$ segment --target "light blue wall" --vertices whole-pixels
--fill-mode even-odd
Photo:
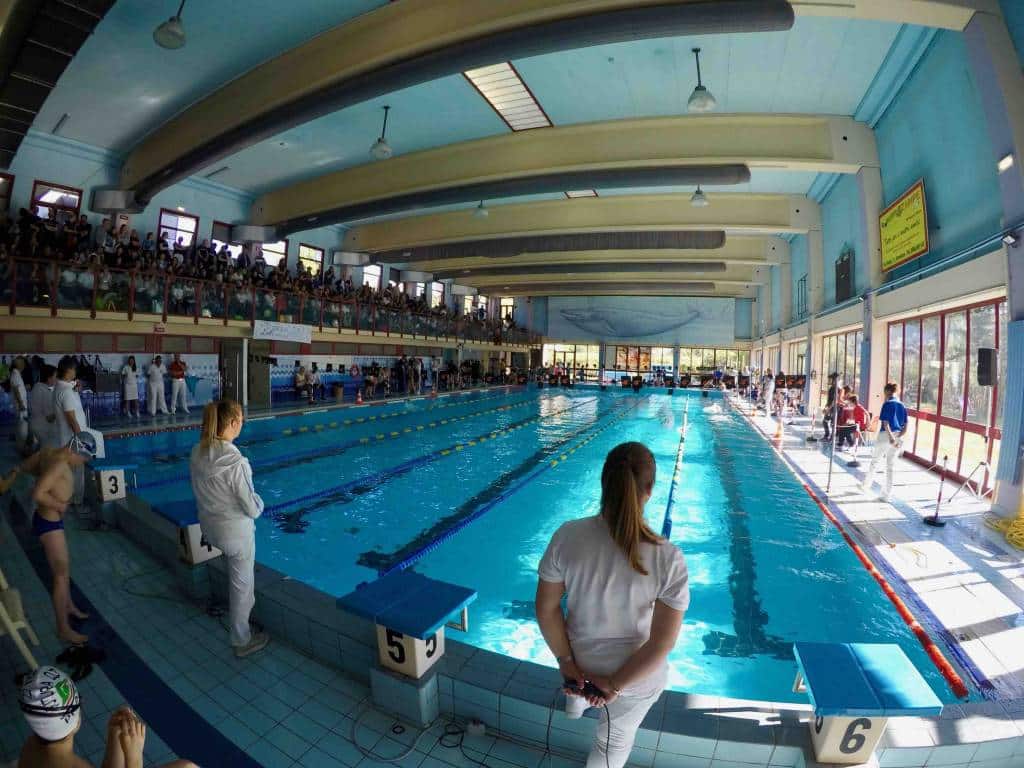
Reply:
[[[1019,0],[1001,0],[1000,4],[1005,21],[1011,37],[1013,40],[1022,63],[1024,65],[1024,3]]]
[[[968,63],[963,34],[940,30],[922,60],[876,128],[885,205],[923,177],[926,196],[931,251],[923,257],[889,272],[886,279],[903,276],[958,252],[999,231],[1001,227],[1002,206],[996,171],[984,116]]]
[[[785,322],[782,317],[782,297],[781,274],[781,268],[777,266],[772,266],[770,271],[771,309],[770,327],[775,330],[788,324],[788,318]]]
[[[122,158],[115,153],[78,142],[30,130],[9,169],[15,176],[10,213],[15,216],[19,208],[30,206],[33,183],[37,180],[83,189],[82,212],[87,214],[94,227],[99,225],[103,217],[88,210],[92,188],[115,185]],[[130,226],[138,230],[142,238],[150,231],[156,232],[161,208],[176,210],[179,205],[188,213],[199,217],[198,239],[210,238],[213,221],[238,223],[246,221],[252,198],[237,191],[205,180],[189,179],[158,193],[142,213],[130,215]],[[327,260],[331,259],[329,251],[340,247],[343,233],[338,229],[320,228],[289,236],[289,266],[295,267],[300,242],[328,249]]]
[[[740,339],[750,339],[752,336],[752,300],[748,299],[736,299],[735,304],[735,338]]]
[[[523,327],[540,334],[547,334],[548,302],[547,297],[535,297],[525,298],[517,298],[514,307],[513,318],[518,326]]]
[[[791,274],[792,284],[792,312],[789,322],[797,321],[798,299],[798,291],[797,286],[802,277],[806,276],[808,269],[808,240],[806,235],[798,235],[790,243]]]
[[[845,173],[822,203],[824,303],[825,308],[835,306],[835,263],[848,245],[854,249],[855,295],[862,293],[867,289],[859,265],[866,256],[860,220],[862,216],[856,177]]]

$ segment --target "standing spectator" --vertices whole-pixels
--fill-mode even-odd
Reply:
[[[892,492],[895,460],[902,447],[902,439],[908,428],[908,416],[906,408],[897,396],[897,384],[890,382],[885,385],[884,391],[886,399],[879,414],[880,427],[873,455],[861,485],[862,492],[867,492],[870,486],[878,463],[884,458],[886,466],[886,480],[883,492],[879,498],[887,502]]]
[[[185,362],[181,360],[179,353],[174,353],[173,359],[168,369],[171,378],[172,386],[170,413],[175,415],[179,399],[181,403],[182,409],[186,415],[190,413],[187,402],[187,397],[186,374],[187,366]]]
[[[29,395],[30,417],[29,427],[36,443],[43,448],[54,448],[59,447],[54,400],[54,390],[56,383],[56,367],[49,365],[44,365],[40,374],[40,379],[33,387]]]
[[[838,391],[838,373],[834,372],[828,375],[829,385],[827,392],[827,399],[823,415],[822,421],[825,433],[824,440],[829,442],[832,438],[832,430],[833,422],[838,415],[835,411]]]
[[[58,446],[68,446],[71,442],[87,425],[84,409],[79,395],[76,389],[76,380],[77,372],[75,358],[66,355],[59,363],[57,370],[57,381],[54,392],[54,408],[56,415]],[[82,465],[72,466],[73,486],[71,504],[75,507],[81,506],[84,500],[84,469]]]
[[[155,416],[158,409],[163,415],[168,413],[165,397],[165,389],[164,378],[166,374],[166,369],[162,362],[162,356],[156,355],[147,370],[147,391],[148,411],[151,416]]]
[[[152,255],[156,248],[156,244],[153,232],[148,232],[141,245],[143,253],[148,255]]]
[[[103,218],[100,228],[96,228],[94,240],[96,249],[102,249],[105,242],[106,236],[111,228],[111,220],[108,218]]]
[[[255,519],[261,515],[264,507],[263,501],[254,489],[250,464],[233,443],[240,433],[243,425],[243,414],[240,405],[233,400],[225,399],[207,404],[204,409],[200,442],[193,448],[190,459],[191,484],[196,501],[201,529],[209,541],[223,552],[227,562],[229,578],[229,610],[230,640],[236,657],[243,658],[264,648],[270,641],[264,632],[253,635],[249,625],[249,617],[255,602],[254,577],[255,555]]]
[[[139,418],[138,378],[137,366],[135,356],[131,355],[121,370],[123,398],[123,410],[125,415],[130,417]]]

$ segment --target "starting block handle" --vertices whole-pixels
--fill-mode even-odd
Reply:
[[[468,616],[468,606],[464,606],[461,610],[459,624],[451,621],[446,622],[445,626],[452,629],[462,632],[467,632],[469,627]]]
[[[795,678],[792,689],[794,693],[806,693],[807,689],[805,681],[802,672],[798,671]]]

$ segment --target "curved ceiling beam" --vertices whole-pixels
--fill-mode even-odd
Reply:
[[[671,184],[674,171],[691,184],[742,184],[748,177],[735,170],[716,179],[696,176],[696,166],[735,166],[829,173],[851,173],[880,164],[873,129],[848,117],[746,114],[655,118],[593,122],[499,135],[402,155],[380,163],[368,163],[292,184],[259,196],[251,210],[252,223],[281,226],[284,231],[296,231],[317,225],[404,210],[418,204],[439,204],[500,197],[501,187],[488,187],[489,183],[561,175],[562,184],[554,191],[610,185],[614,189],[632,185],[628,181],[568,180],[571,174],[583,171],[635,170],[637,185]],[[538,186],[525,185],[517,187],[527,192]],[[430,200],[429,193],[446,192]]]
[[[410,264],[414,262],[475,257],[494,259],[541,253],[558,253],[603,250],[608,251],[657,250],[712,250],[724,247],[726,240],[725,233],[720,231],[673,231],[655,232],[639,231],[635,232],[609,232],[496,238],[435,245],[375,253],[372,258],[373,262]]]
[[[745,294],[750,288],[737,285],[720,285],[712,281],[676,280],[664,280],[657,282],[634,282],[630,281],[520,284],[512,283],[502,287],[501,295],[512,296],[598,295],[637,295],[652,296],[675,295],[716,296],[739,296]]]
[[[580,47],[650,38],[790,29],[794,13],[787,0],[505,0],[496,3],[477,0],[406,0],[385,5],[324,33],[236,78],[152,132],[128,157],[120,175],[123,187],[134,190],[139,201],[147,201],[159,190],[228,155],[289,128],[374,97],[462,71],[509,60]]]
[[[791,0],[795,12],[802,16],[833,16],[910,24],[961,31],[965,28],[976,11],[1000,15],[999,0]]]
[[[726,262],[716,261],[696,261],[690,262],[668,261],[639,261],[613,264],[601,263],[588,263],[566,264],[553,263],[528,267],[514,266],[466,268],[433,271],[433,280],[453,279],[461,283],[481,281],[497,282],[525,275],[546,276],[554,276],[603,275],[613,273],[617,275],[654,272],[664,274],[691,273],[726,273],[728,268]]]
[[[486,219],[475,218],[469,211],[457,211],[378,222],[353,228],[345,235],[344,250],[375,252],[409,249],[422,245],[529,235],[610,232],[701,230],[753,235],[802,234],[821,228],[820,209],[817,203],[804,196],[763,194],[708,193],[709,207],[695,208],[689,204],[689,196],[677,194],[653,195],[622,195],[607,197],[556,200],[495,206]]]

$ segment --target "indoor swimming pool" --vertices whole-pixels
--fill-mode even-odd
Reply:
[[[413,566],[423,574],[479,590],[467,635],[451,634],[483,648],[553,666],[533,616],[536,567],[550,537],[562,522],[597,512],[602,461],[614,444],[633,439],[648,444],[658,460],[657,482],[646,512],[652,529],[661,532],[667,514],[671,522],[671,542],[683,550],[688,560],[692,600],[678,644],[670,657],[670,685],[676,690],[741,698],[801,702],[805,696],[792,693],[794,640],[832,642],[894,642],[900,644],[943,700],[955,700],[945,682],[871,576],[766,442],[715,396],[705,399],[696,392],[663,393],[533,389],[502,390],[249,421],[237,443],[253,464],[256,487],[267,507],[257,526],[257,560],[335,597],[391,569]],[[191,498],[186,458],[199,433],[187,430],[124,438],[107,443],[110,458],[138,463],[138,494],[154,505]],[[669,504],[672,472],[685,422],[682,472]]]

